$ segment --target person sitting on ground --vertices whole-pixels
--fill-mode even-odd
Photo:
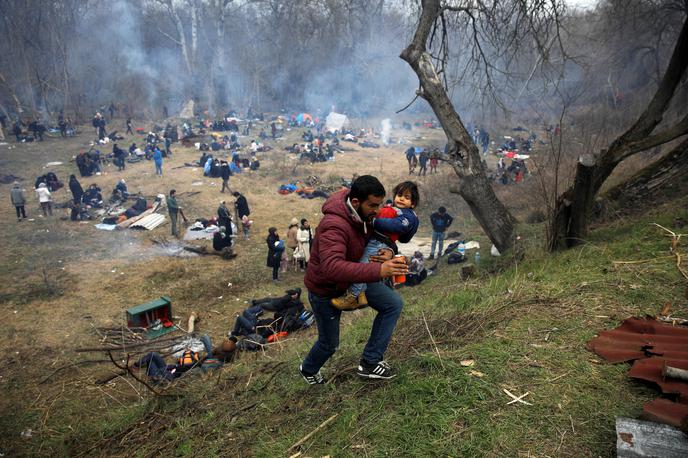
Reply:
[[[366,247],[360,262],[368,264],[370,255],[377,255],[381,249],[391,249],[396,253],[396,240],[407,244],[415,234],[419,225],[419,220],[414,210],[419,204],[419,193],[417,185],[409,180],[397,185],[393,190],[394,200],[394,206],[381,208],[373,223],[374,232]],[[332,299],[332,305],[341,310],[350,310],[367,304],[365,293],[366,283],[353,283],[345,294],[337,298]]]
[[[410,263],[409,268],[409,272],[406,277],[405,286],[414,286],[419,284],[427,277],[428,273],[424,266],[424,262],[423,255],[420,251],[415,251]]]
[[[84,194],[82,198],[83,203],[91,207],[96,208],[102,208],[102,198],[101,189],[95,184],[91,184]]]
[[[234,327],[229,333],[229,337],[247,336],[256,332],[256,327],[258,324],[258,318],[265,312],[260,305],[252,305],[246,309],[239,315],[237,315]]]
[[[113,191],[113,197],[115,197],[119,200],[123,200],[122,201],[126,200],[129,196],[128,188],[124,179],[120,179],[115,187]]]
[[[214,250],[220,252],[223,258],[227,259],[231,259],[236,257],[232,247],[233,242],[231,234],[231,228],[229,234],[224,226],[220,226],[219,230],[213,234],[213,240],[212,244]]]

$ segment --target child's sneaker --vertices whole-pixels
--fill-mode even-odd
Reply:
[[[300,374],[309,385],[325,384],[326,383],[324,378],[321,374],[319,370],[317,374],[312,375],[308,375],[304,373],[302,369],[302,365],[300,365],[299,368],[299,372]]]
[[[367,298],[364,291],[362,291],[359,295],[357,299],[357,303],[360,308],[367,306],[368,304]]]
[[[376,364],[370,364],[363,360],[361,360],[358,367],[357,375],[364,378],[388,380],[396,376],[388,363],[384,361],[381,361]]]
[[[358,298],[351,293],[352,292],[347,291],[346,294],[331,300],[333,306],[341,310],[352,310],[358,308],[359,306]]]

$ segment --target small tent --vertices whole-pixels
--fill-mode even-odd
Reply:
[[[190,98],[184,105],[179,115],[180,118],[185,119],[193,118],[194,116],[194,101]]]
[[[296,121],[300,124],[302,125],[308,122],[313,122],[313,119],[311,115],[307,113],[301,113],[296,116]]]
[[[346,115],[334,112],[331,112],[326,119],[326,127],[328,131],[341,131],[345,127],[349,126],[349,120]]]

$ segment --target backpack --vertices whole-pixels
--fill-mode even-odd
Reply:
[[[461,263],[466,261],[466,257],[462,254],[457,252],[453,252],[449,254],[447,262],[449,264],[456,264]]]
[[[314,321],[315,320],[314,315],[311,311],[307,310],[305,310],[300,314],[299,318],[302,323],[303,323],[303,327],[309,327],[313,325]]]
[[[198,353],[192,350],[186,350],[178,360],[178,365],[182,367],[189,368],[197,364],[200,359]]]

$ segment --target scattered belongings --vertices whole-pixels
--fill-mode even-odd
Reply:
[[[658,422],[668,424],[684,429],[688,424],[688,375],[685,379],[683,374],[688,374],[688,327],[665,324],[650,317],[644,318],[629,318],[615,329],[601,332],[587,343],[586,348],[612,363],[634,361],[628,375],[633,378],[650,382],[658,386],[661,392],[677,400],[677,403],[663,397],[643,405],[643,418]]]
[[[127,324],[128,328],[146,328],[145,337],[149,339],[154,339],[163,335],[175,329],[172,319],[172,305],[171,301],[168,297],[163,296],[152,301],[130,308],[126,310]]]
[[[117,227],[118,230],[122,230],[128,228],[137,222],[156,212],[164,207],[165,196],[161,194],[156,197],[154,205],[150,208],[148,208],[136,215],[127,218],[127,213],[124,214],[124,219],[120,221],[121,218],[118,218]],[[136,205],[130,209],[137,212],[141,210],[141,207]],[[145,199],[139,199],[137,201],[139,204],[141,200],[145,203]],[[159,222],[158,226],[163,222]]]
[[[16,176],[12,174],[7,174],[0,176],[0,183],[5,184],[11,184],[15,182],[16,181],[20,181],[23,179],[20,177]]]

